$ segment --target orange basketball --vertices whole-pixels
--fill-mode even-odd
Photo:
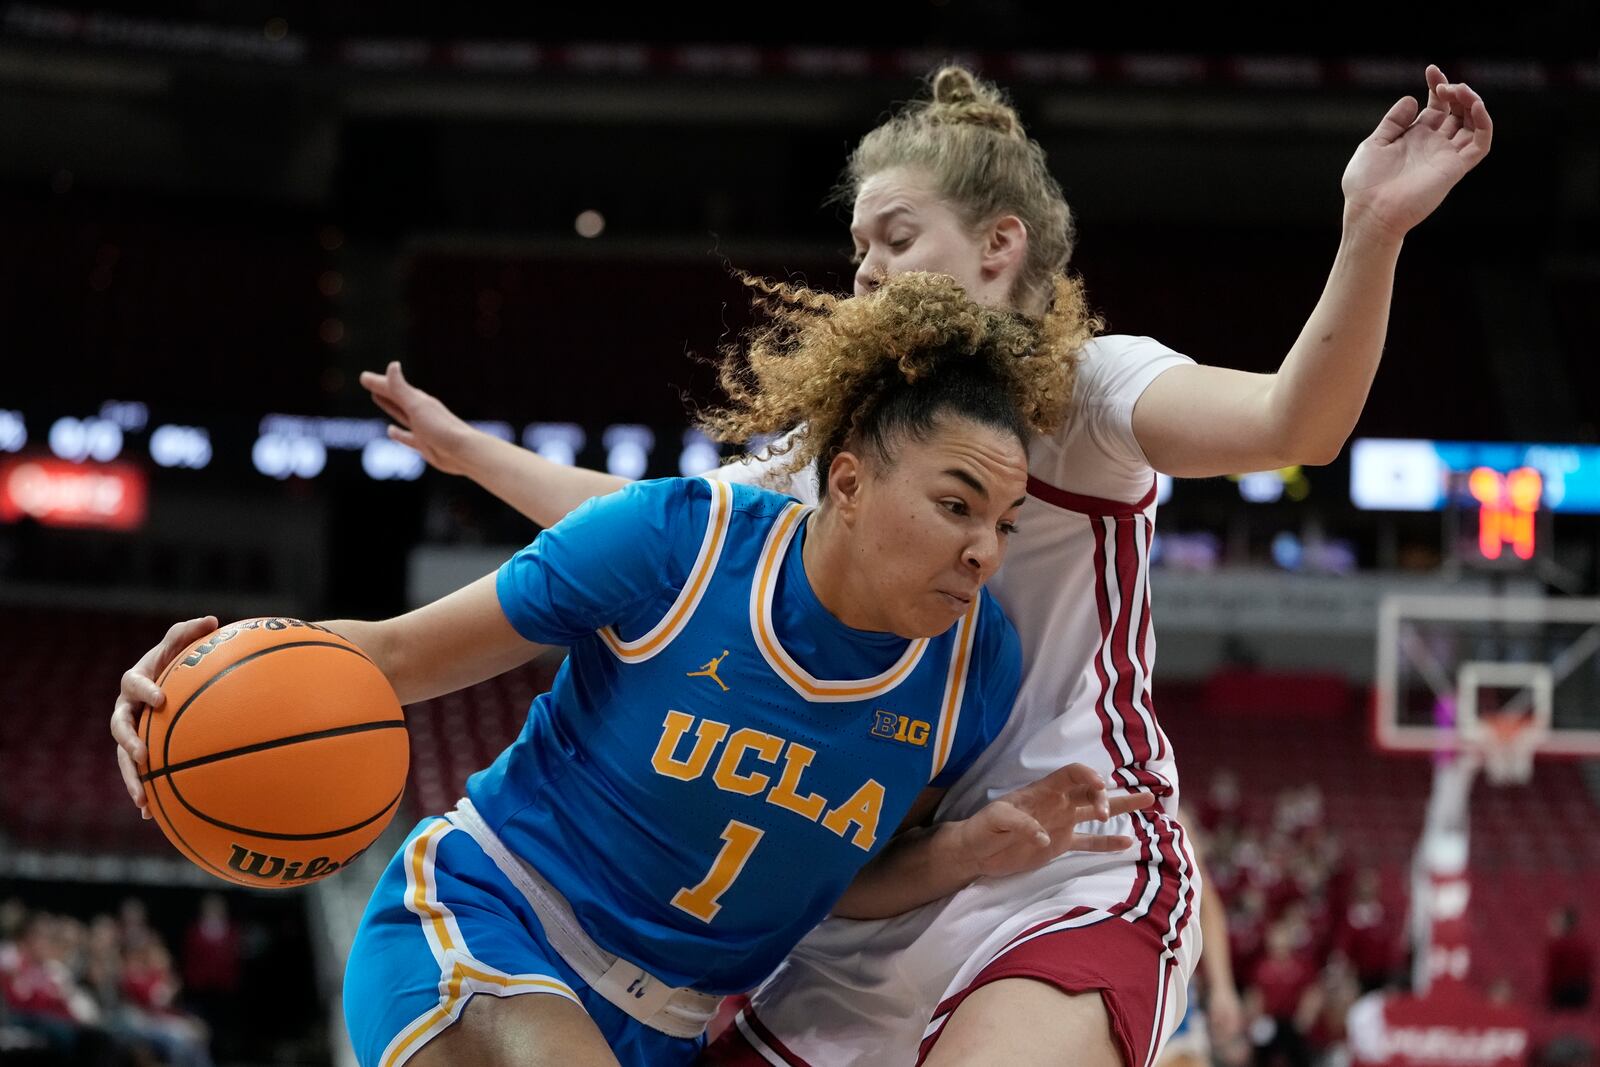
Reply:
[[[325,628],[291,618],[257,618],[226,625],[185,649],[157,679],[167,699],[159,711],[146,710],[138,727],[149,752],[141,770],[149,811],[173,845],[190,860],[219,877],[248,886],[281,888],[317,881],[349,864],[376,839],[394,815],[403,792],[409,761],[408,737],[398,699],[382,672],[357,646]]]

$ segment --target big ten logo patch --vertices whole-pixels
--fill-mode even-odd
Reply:
[[[901,742],[925,748],[932,730],[929,723],[880,709],[875,712],[875,718],[871,733],[874,737]]]

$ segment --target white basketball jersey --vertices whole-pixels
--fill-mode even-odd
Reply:
[[[1149,688],[1155,650],[1147,582],[1155,505],[1155,476],[1132,433],[1132,410],[1151,380],[1189,359],[1148,338],[1107,335],[1085,347],[1067,420],[1056,434],[1031,441],[1029,496],[1002,567],[990,586],[1020,633],[1025,671],[1015,709],[1001,735],[945,796],[940,817],[965,818],[992,799],[1073,761],[1101,771],[1111,787],[1151,789],[1169,814],[1177,810],[1177,778],[1170,746],[1155,720]],[[966,982],[1019,933],[1076,907],[1113,911],[1125,905],[1146,864],[1138,848],[1115,854],[1066,853],[1035,871],[998,879],[980,879],[949,897],[883,921],[829,919],[810,933],[755,996],[754,1007],[779,1040],[806,1062],[847,1067],[912,1064],[936,1005]],[[781,460],[725,467],[722,477],[758,481],[809,501],[817,495],[811,471],[787,476]],[[1200,948],[1197,929],[1184,937],[1176,988],[1189,978]],[[1081,827],[1086,833],[1137,833],[1126,817]],[[1187,878],[1186,868],[1162,873],[1162,877]],[[789,1062],[762,1051],[769,1062]],[[1181,995],[1170,1002],[1181,1013]]]
[[[1025,673],[1015,709],[1003,733],[946,797],[939,817],[967,817],[992,799],[1072,762],[1083,762],[1105,775],[1109,786],[1155,791],[1168,813],[1176,811],[1178,783],[1170,746],[1155,719],[1149,686],[1155,651],[1148,590],[1149,552],[1155,517],[1155,476],[1132,432],[1132,409],[1147,386],[1163,371],[1191,360],[1150,338],[1113,335],[1099,337],[1084,348],[1068,418],[1055,434],[1031,441],[1029,495],[1003,565],[990,586],[1021,636]],[[818,490],[810,468],[790,474],[783,457],[727,466],[717,476],[740,482],[758,482],[813,503]]]

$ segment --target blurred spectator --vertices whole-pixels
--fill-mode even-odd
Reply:
[[[1298,890],[1288,869],[1295,855],[1294,846],[1288,838],[1280,834],[1274,834],[1260,849],[1251,873],[1252,883],[1260,888],[1265,895],[1268,915],[1274,918],[1282,913],[1283,909],[1297,898]]]
[[[127,1009],[125,1017],[138,1034],[158,1050],[166,1061],[176,1067],[211,1067],[207,1048],[209,1036],[203,1023],[178,1009],[176,1003],[179,984],[168,950],[152,937],[140,947],[127,951],[123,975],[123,992]]]
[[[90,926],[83,972],[84,984],[103,1013],[114,1013],[120,1005],[123,969],[121,932],[116,919],[108,915],[100,915],[93,920]]]
[[[1298,788],[1286,790],[1279,796],[1275,816],[1276,829],[1294,839],[1304,830],[1320,826],[1322,819],[1322,798],[1320,789],[1313,783],[1308,783]]]
[[[1363,868],[1356,877],[1351,899],[1339,922],[1335,937],[1335,948],[1349,959],[1363,992],[1370,992],[1385,985],[1395,965],[1395,950],[1399,933],[1382,900],[1380,875],[1374,868]]]
[[[1575,908],[1568,906],[1552,912],[1549,922],[1550,937],[1545,951],[1545,995],[1547,1003],[1552,1009],[1575,1010],[1586,1008],[1591,1000],[1595,961],[1595,952],[1592,943],[1577,929],[1578,915]]]
[[[26,908],[18,898],[11,897],[0,903],[0,975],[13,968],[23,927],[27,917]]]
[[[1229,900],[1242,889],[1244,873],[1236,858],[1240,829],[1236,824],[1223,827],[1214,833],[1207,832],[1212,845],[1206,868],[1209,877],[1206,883],[1207,887],[1217,886],[1225,898]]]
[[[1229,921],[1230,948],[1236,974],[1248,980],[1252,976],[1265,951],[1267,919],[1264,895],[1251,885],[1236,895]]]
[[[1257,1049],[1256,1064],[1261,1067],[1284,1063],[1294,1067],[1309,1067],[1312,1061],[1311,1051],[1298,1023],[1302,997],[1317,978],[1317,969],[1306,957],[1296,952],[1294,946],[1296,932],[1291,921],[1272,925],[1267,934],[1265,955],[1256,966],[1251,982],[1258,1017],[1252,1036]]]
[[[240,997],[242,957],[242,931],[229,915],[225,897],[212,892],[202,899],[200,913],[188,929],[184,942],[183,967],[186,996],[191,1005],[217,1035],[232,1034],[236,1029],[235,1007]]]
[[[143,901],[137,898],[130,897],[123,901],[119,910],[119,921],[124,951],[132,951],[141,948],[147,943],[155,939],[155,935],[149,926],[147,911]]]
[[[1220,770],[1213,776],[1209,790],[1199,807],[1201,825],[1208,831],[1214,834],[1228,827],[1237,825],[1241,817],[1241,795],[1236,775],[1228,770]]]
[[[1331,939],[1328,919],[1320,887],[1314,885],[1306,895],[1293,900],[1283,909],[1278,922],[1289,930],[1293,954],[1314,964],[1327,958]]]
[[[1296,1013],[1297,1026],[1314,1049],[1336,1049],[1344,1047],[1347,1041],[1346,1020],[1350,1009],[1362,992],[1353,969],[1343,956],[1335,955],[1329,960],[1316,981],[1308,987],[1302,997]]]

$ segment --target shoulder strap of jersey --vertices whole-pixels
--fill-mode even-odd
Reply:
[[[934,736],[930,781],[938,777],[948,762],[958,728],[966,684],[970,671],[971,659],[983,596],[980,592],[967,613],[959,620],[952,648],[945,689],[941,703],[939,720]]]
[[[632,641],[624,641],[612,625],[597,631],[605,645],[624,663],[640,663],[648,660],[667,647],[689,622],[707,589],[726,541],[732,513],[733,490],[728,482],[705,478],[712,491],[706,528],[696,559],[676,600],[662,619],[647,633]]]

